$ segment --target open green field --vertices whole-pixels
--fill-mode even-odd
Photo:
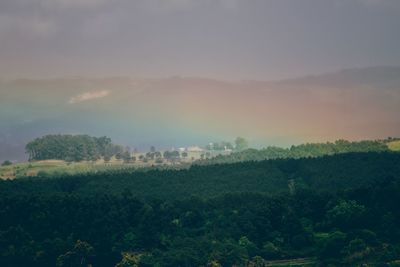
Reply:
[[[390,150],[395,151],[400,151],[400,140],[396,140],[398,141],[394,141],[387,143],[387,147],[388,146]]]
[[[21,177],[50,176],[55,176],[63,174],[71,175],[94,172],[94,173],[99,172],[113,170],[118,170],[144,168],[155,166],[162,167],[167,167],[168,163],[157,164],[153,161],[145,162],[138,161],[134,163],[125,163],[121,160],[115,160],[115,159],[107,163],[102,160],[91,162],[86,161],[69,163],[61,160],[50,160],[30,162],[19,163],[8,166],[0,166],[0,179],[13,179]]]
[[[20,177],[44,175],[69,174],[74,174],[100,171],[114,169],[133,168],[134,164],[125,164],[120,161],[115,161],[108,163],[104,163],[103,161],[91,162],[84,162],[68,163],[64,161],[58,160],[48,160],[44,161],[30,162],[20,163],[14,164],[10,166],[4,166],[0,167],[0,179],[14,179]],[[137,166],[139,164],[135,164]]]
[[[42,176],[53,176],[59,174],[71,174],[69,175],[84,173],[126,169],[145,168],[155,167],[166,168],[183,168],[191,164],[195,160],[200,159],[203,152],[188,152],[187,157],[180,159],[180,162],[172,163],[165,160],[161,163],[156,163],[156,161],[149,159],[145,162],[140,160],[130,163],[124,163],[123,160],[118,160],[114,158],[109,162],[105,163],[103,160],[74,162],[69,163],[62,160],[48,160],[28,162],[18,163],[8,166],[0,166],[0,179],[13,179],[21,177],[34,177],[39,175]],[[145,157],[146,153],[137,153],[133,155],[138,159],[141,155]],[[214,154],[210,154],[211,158],[224,153],[216,152]]]

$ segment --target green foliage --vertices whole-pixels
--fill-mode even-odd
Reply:
[[[123,253],[122,254],[122,260],[114,267],[139,267],[140,261],[140,259],[142,256],[143,255],[129,252],[125,252]]]
[[[48,135],[36,139],[26,145],[26,151],[29,155],[29,160],[46,160],[53,159],[64,160],[68,162],[88,160],[96,160],[103,156],[107,162],[112,156],[116,155],[121,156],[123,152],[123,148],[117,145],[113,145],[110,138],[106,137],[93,137],[86,135]]]
[[[74,192],[87,195],[104,194],[120,194],[127,188],[137,197],[146,198],[180,199],[194,195],[207,198],[222,195],[227,193],[252,192],[274,194],[284,192],[302,192],[306,190],[313,190],[334,192],[351,188],[360,188],[371,184],[390,181],[400,173],[400,154],[394,153],[358,153],[356,154],[343,154],[330,157],[295,159],[284,159],[254,162],[248,162],[220,165],[193,166],[188,169],[176,170],[145,169],[132,172],[132,169],[101,169],[96,173],[85,173],[77,174],[67,179],[58,179],[53,175],[46,175],[56,179],[49,181],[35,178],[25,179],[17,179],[11,184],[0,183],[0,194],[8,194],[10,190],[14,192],[28,193],[53,191],[62,193],[62,187],[57,185],[66,181],[70,184],[77,184]],[[35,186],[33,191],[28,181],[34,182]]]
[[[132,158],[132,157],[129,151],[127,150],[122,153],[122,158],[125,164],[126,163],[131,163],[133,161]]]
[[[56,178],[26,178],[0,182],[0,266],[8,267],[71,266],[121,267],[142,266],[252,266],[363,266],[394,266],[400,254],[400,175],[400,155],[396,153],[351,153],[319,158],[286,159],[221,165],[195,166],[189,169],[176,171],[171,170],[113,171],[87,175],[67,176]]]
[[[260,150],[254,149],[245,149],[247,142],[240,138],[236,138],[239,143],[239,149],[237,148],[238,152],[235,152],[229,155],[220,155],[214,158],[208,160],[196,162],[196,164],[213,164],[230,163],[246,161],[257,161],[271,159],[296,158],[295,159],[311,157],[317,157],[345,153],[355,153],[378,152],[384,152],[389,151],[388,145],[382,141],[367,141],[351,142],[344,140],[339,140],[333,143],[330,142],[326,143],[309,143],[296,146],[292,146],[289,148],[283,148],[271,146]]]
[[[179,160],[180,156],[180,155],[179,151],[165,151],[163,154],[164,159],[174,162],[178,160]]]
[[[57,259],[57,267],[68,267],[72,266],[81,267],[91,267],[90,260],[94,255],[94,250],[92,246],[86,242],[78,240],[77,241],[72,250],[65,253],[66,254],[60,255]]]
[[[342,250],[344,247],[346,243],[347,236],[345,233],[338,231],[334,231],[327,236],[323,242],[322,245],[320,253],[321,256],[326,259],[331,259],[340,258]]]
[[[248,141],[242,137],[237,137],[235,140],[235,149],[239,151],[241,151],[248,148]]]
[[[280,249],[271,242],[269,241],[267,241],[266,244],[263,245],[262,250],[262,255],[267,259],[273,260],[275,259],[279,259],[281,254],[281,253]]]
[[[220,141],[222,142],[215,142],[211,143],[205,147],[207,148],[205,149],[210,150],[221,151],[229,149],[232,150],[234,149],[234,147],[230,142],[224,141]]]
[[[0,165],[3,166],[11,166],[12,164],[12,162],[8,160],[6,160]]]
[[[395,151],[400,151],[400,140],[397,140],[389,142],[388,141],[387,146],[388,146],[390,150]]]
[[[327,216],[331,224],[343,229],[351,228],[356,227],[361,223],[365,216],[365,207],[356,203],[355,201],[345,201],[341,200],[337,205],[327,212]]]
[[[127,233],[123,235],[123,236],[120,240],[116,241],[115,245],[113,248],[113,250],[118,252],[120,251],[125,252],[134,251],[140,248],[140,241],[136,234],[133,232],[127,232]]]

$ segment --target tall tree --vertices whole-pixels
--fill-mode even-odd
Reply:
[[[241,137],[237,137],[235,140],[235,149],[239,151],[241,151],[248,148],[248,142],[245,138]]]

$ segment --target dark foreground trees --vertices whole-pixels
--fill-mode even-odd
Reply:
[[[1,266],[166,266],[237,266],[254,266],[249,264],[254,261],[262,262],[266,261],[301,258],[311,258],[322,264],[335,264],[331,266],[356,266],[363,263],[387,263],[397,260],[400,251],[398,222],[399,211],[383,206],[383,197],[372,196],[384,188],[377,191],[371,190],[368,199],[352,196],[355,192],[333,196],[329,194],[318,194],[308,193],[305,200],[303,192],[290,196],[278,196],[270,197],[258,194],[234,194],[206,200],[196,198],[174,202],[164,201],[139,201],[128,196],[106,196],[85,198],[81,196],[66,196],[11,198],[1,200],[2,207],[9,206],[2,214],[9,216],[1,222],[0,241],[0,262]],[[338,223],[330,217],[330,205],[341,206],[344,198],[365,208],[365,218],[356,227]],[[374,201],[381,209],[368,205],[363,201]],[[388,222],[392,227],[387,229]]]
[[[24,179],[0,182],[0,266],[92,266],[96,267],[117,266],[265,266],[266,261],[298,259],[315,265],[326,266],[360,266],[365,263],[371,266],[393,266],[400,256],[400,170],[400,155],[372,153],[368,154],[349,154],[315,159],[283,160],[198,167],[183,171],[166,171],[120,172],[74,177]]]

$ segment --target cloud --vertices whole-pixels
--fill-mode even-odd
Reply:
[[[82,102],[96,99],[103,98],[109,95],[110,93],[110,91],[106,90],[102,90],[100,91],[96,91],[86,92],[70,98],[71,99],[67,102],[70,104],[76,104]]]
[[[360,3],[369,7],[383,6],[390,7],[398,7],[400,6],[399,3],[400,1],[396,0],[356,0]]]
[[[384,0],[359,0],[357,1],[363,4],[370,5],[374,5],[381,4],[386,1]]]
[[[100,6],[105,4],[108,2],[105,0],[41,0],[43,6],[47,7],[70,8],[91,8]]]
[[[112,2],[114,1],[100,0],[2,0],[2,3],[0,3],[0,7],[7,8],[10,10],[22,9],[30,7],[35,7],[36,9],[41,8],[89,8],[99,6],[107,3],[108,2]]]
[[[0,15],[0,34],[9,33],[15,34],[18,33],[25,36],[45,36],[55,32],[56,28],[55,22],[51,20],[46,18],[34,17],[23,17],[4,15]]]

